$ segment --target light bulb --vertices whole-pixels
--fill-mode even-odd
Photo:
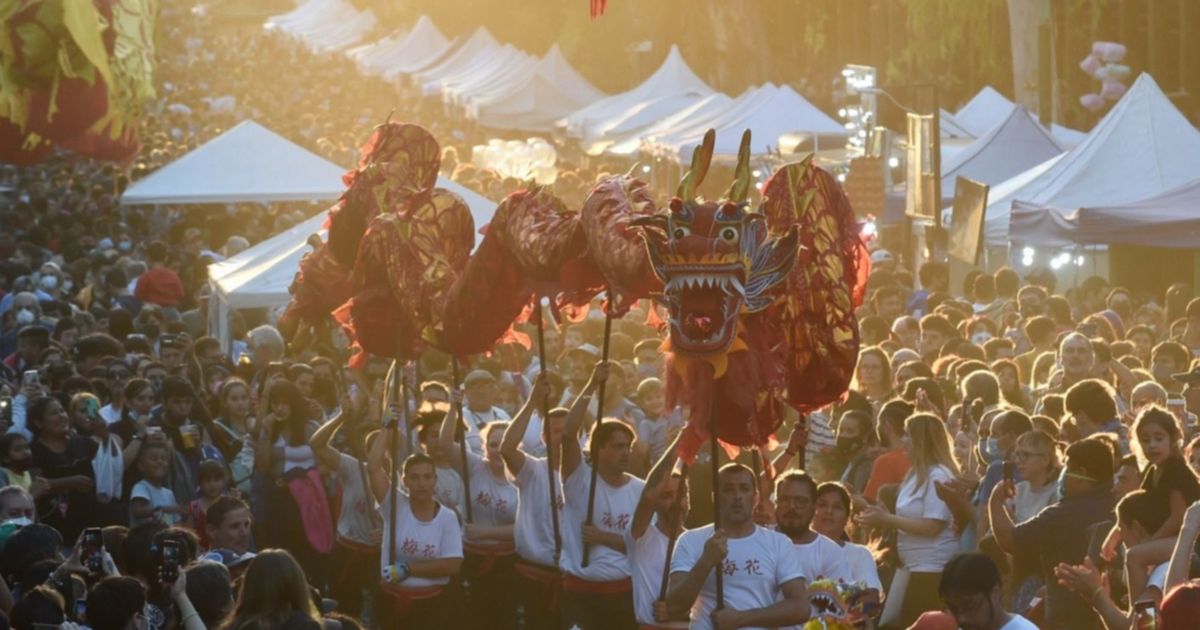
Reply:
[[[900,164],[899,158],[893,156],[888,159],[888,164],[890,168],[897,168]]]

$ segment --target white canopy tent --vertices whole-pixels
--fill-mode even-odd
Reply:
[[[677,47],[672,46],[661,66],[647,79],[631,90],[602,99],[565,117],[557,125],[565,128],[570,136],[588,141],[594,140],[611,130],[612,122],[645,110],[648,104],[662,103],[664,99],[682,99],[693,98],[697,100],[714,92],[687,65]],[[660,110],[664,116],[678,111],[691,103],[686,103],[673,109],[665,108]],[[650,120],[647,125],[656,121]]]
[[[386,56],[404,41],[409,32],[404,29],[399,29],[375,41],[351,47],[344,51],[345,56],[355,61],[361,69],[366,64]]]
[[[410,74],[414,85],[423,86],[460,72],[465,69],[475,66],[488,60],[501,46],[484,27],[479,27],[460,47],[440,58],[435,63]],[[395,69],[389,69],[384,76],[390,79],[396,75]]]
[[[463,96],[478,92],[483,92],[510,81],[522,81],[534,72],[538,62],[536,58],[510,45],[505,45],[485,58],[477,56],[479,62],[456,73],[425,85],[423,90],[426,95],[440,94],[447,103],[458,103]]]
[[[310,236],[316,234],[323,240],[328,236],[324,226],[327,219],[327,211],[321,213],[226,260],[209,266],[209,334],[220,340],[223,347],[228,348],[231,340],[231,314],[236,309],[275,309],[286,305],[290,299],[289,289],[304,254],[311,250],[307,243]],[[451,180],[439,176],[437,186],[460,196],[468,204],[477,229],[476,244],[482,239],[477,230],[490,221],[497,204]]]
[[[522,80],[497,84],[494,89],[474,93],[464,99],[468,115],[479,120],[482,125],[495,128],[545,132],[553,131],[555,121],[564,116],[604,97],[603,93],[585,79],[566,61],[557,45],[553,45],[543,58],[538,61],[533,71]]]
[[[421,16],[406,37],[390,50],[367,62],[359,62],[360,70],[367,74],[384,75],[390,79],[422,69],[443,56],[452,48],[457,40],[451,40],[442,34],[427,16]]]
[[[778,86],[769,83],[758,89],[755,99],[746,98],[742,106],[732,105],[726,110],[731,115],[715,122],[716,138],[712,160],[731,162],[736,160],[743,132],[748,129],[751,133],[751,155],[761,155],[778,150],[780,137],[787,133],[798,132],[821,134],[845,134],[845,128],[810,103],[788,85]],[[689,133],[673,136],[667,140],[655,143],[670,158],[681,164],[686,163],[695,148],[701,144],[706,129],[693,128]]]
[[[120,198],[121,205],[148,205],[331,200],[339,197],[345,189],[341,179],[345,169],[314,154],[252,121],[247,120],[130,186]]]
[[[349,13],[342,15],[337,22],[323,24],[317,29],[306,33],[302,38],[311,49],[315,51],[335,52],[343,50],[360,42],[374,27],[378,20],[370,9],[360,12],[351,9]]]
[[[990,86],[986,86],[953,115],[952,124],[956,124],[969,133],[973,137],[981,137],[997,125],[1006,120],[1012,108],[1016,107],[1015,103]],[[1069,149],[1080,143],[1087,134],[1055,123],[1050,126],[1050,134],[1062,148]],[[943,118],[943,130],[947,121]]]
[[[957,177],[962,176],[991,185],[999,184],[1061,153],[1065,150],[1024,108],[1012,107],[1007,118],[967,147],[955,154],[943,164],[942,195],[944,199],[953,199]]]
[[[327,20],[334,19],[348,8],[342,0],[307,0],[288,13],[268,18],[264,23],[264,28],[268,30],[275,30],[291,34],[308,29]]]
[[[727,110],[736,101],[723,93],[714,92],[686,108],[675,113],[646,128],[625,135],[612,141],[603,151],[608,154],[626,156],[634,155],[644,148],[649,149],[651,144],[659,137],[668,134],[673,130],[703,124]]]
[[[990,197],[985,220],[985,232],[988,245],[1005,246],[1010,242],[1010,220],[1018,201],[1022,212],[1057,212],[1087,206],[1123,204],[1143,200],[1200,178],[1200,134],[1174,106],[1148,74],[1141,74],[1129,90],[1088,135],[1086,139],[1022,185],[995,189]]]

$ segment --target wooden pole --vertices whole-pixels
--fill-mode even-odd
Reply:
[[[550,502],[555,552],[554,556],[556,563],[561,553],[561,535],[558,508],[557,492],[555,478],[555,450],[552,445],[547,443],[548,491]],[[543,309],[540,297],[536,297],[536,313],[537,331],[540,372],[545,375],[547,369],[547,361],[544,342],[544,324]],[[541,409],[544,430],[549,436],[549,400],[543,397]]]
[[[592,526],[594,514],[594,505],[598,474],[598,464],[593,450],[589,449],[591,471],[587,511],[585,523]],[[607,369],[609,355],[612,319],[609,309],[605,307],[605,321],[602,348],[602,363]],[[604,416],[604,408],[606,392],[606,380],[600,382],[598,387],[597,414],[595,423],[592,430],[593,437],[602,425]],[[584,544],[581,566],[585,568],[589,565],[591,545]],[[611,301],[611,294],[606,298]]]
[[[715,385],[714,383],[709,405],[710,421],[710,448],[713,508],[714,534],[721,526],[719,496],[719,470],[718,461],[719,447],[717,433],[717,421],[715,405]],[[715,610],[722,610],[724,606],[723,573],[723,567],[718,565],[715,569],[716,603]]]
[[[675,503],[672,514],[672,520],[670,527],[668,544],[661,577],[658,601],[665,601],[667,596],[669,581],[670,567],[676,542],[683,528],[682,507],[686,493],[688,473],[687,465],[683,463],[676,492]]]
[[[395,564],[397,551],[395,536],[398,523],[399,510],[400,472],[403,462],[399,462],[400,446],[399,441],[400,421],[407,422],[407,395],[402,401],[402,365],[399,359],[393,361],[392,374],[393,378],[391,399],[395,408],[402,409],[403,418],[399,417],[391,419],[392,429],[391,451],[392,455],[391,486],[391,494],[392,506],[388,540],[389,556],[389,566]]]
[[[468,451],[466,443],[466,434],[464,422],[462,401],[460,400],[454,404],[458,419],[456,433],[459,439],[459,444],[462,467],[461,471],[465,498],[465,517],[468,524],[473,523],[472,495],[470,481],[470,463],[468,457]],[[454,389],[459,389],[459,365],[458,358],[452,356],[452,373],[453,385]]]

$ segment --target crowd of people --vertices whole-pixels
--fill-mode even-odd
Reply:
[[[928,261],[914,270],[877,247],[859,322],[863,350],[846,399],[811,414],[789,413],[771,445],[713,463],[704,452],[687,466],[675,446],[690,409],[666,408],[660,331],[643,303],[614,325],[607,341],[598,308],[584,321],[546,328],[541,348],[509,344],[461,369],[435,350],[408,367],[372,358],[364,371],[347,370],[344,350],[291,347],[263,313],[240,313],[231,348],[207,335],[207,266],[303,219],[318,208],[241,206],[152,212],[117,206],[120,189],[245,118],[255,119],[340,164],[354,163],[357,145],[388,112],[423,123],[444,143],[444,172],[497,200],[518,185],[459,158],[483,133],[370,79],[342,81],[353,66],[256,31],[219,35],[206,20],[167,2],[160,21],[160,98],[143,122],[144,151],[130,171],[57,154],[40,166],[0,170],[0,335],[0,627],[28,628],[80,624],[93,628],[662,628],[796,627],[831,610],[809,590],[832,581],[861,628],[1189,628],[1200,611],[1200,582],[1191,581],[1200,526],[1200,303],[1184,285],[1157,296],[1092,279],[1060,291],[1050,270],[973,272],[954,288],[946,264]],[[576,206],[604,167],[566,168],[554,190]]]

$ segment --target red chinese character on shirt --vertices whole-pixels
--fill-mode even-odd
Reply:
[[[762,575],[759,559],[746,559],[743,570],[748,574],[755,575]]]
[[[433,558],[436,553],[436,549],[435,545],[431,544],[426,544],[423,548],[420,555],[424,558]]]
[[[484,507],[490,507],[492,500],[491,495],[485,492],[481,492],[477,495],[476,500],[477,504]]]
[[[494,510],[498,513],[502,513],[506,511],[507,505],[507,501],[502,498],[496,498],[494,504]]]
[[[726,558],[723,562],[723,566],[722,571],[726,576],[731,576],[737,573],[738,569],[736,563]]]
[[[627,528],[631,517],[627,514],[623,513],[617,516],[616,523],[616,529],[623,531]]]
[[[605,528],[612,529],[614,525],[614,521],[611,512],[605,512],[601,519],[601,523]]]
[[[412,556],[416,554],[418,550],[418,545],[416,541],[410,538],[405,538],[400,548],[401,553],[405,555]]]

